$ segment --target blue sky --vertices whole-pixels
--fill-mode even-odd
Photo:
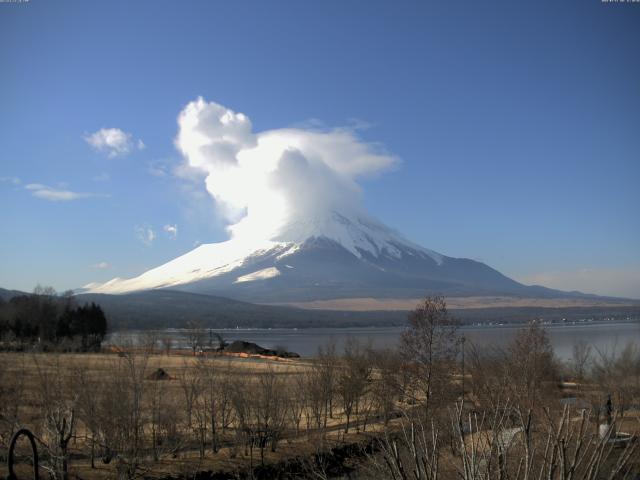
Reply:
[[[96,2],[31,0],[25,3],[0,3],[0,201],[3,207],[0,241],[0,287],[30,290],[38,283],[65,289],[118,276],[132,276],[186,252],[196,244],[225,240],[225,223],[201,185],[174,174],[182,159],[175,147],[176,118],[186,104],[200,96],[250,116],[255,132],[294,125],[351,126],[364,141],[379,143],[402,161],[394,170],[361,181],[367,210],[412,240],[447,255],[479,259],[517,279],[555,287],[640,297],[640,4],[580,1],[408,2],[340,1],[313,2],[123,1]],[[108,127],[130,134],[118,144],[123,150],[113,156],[91,135]]]

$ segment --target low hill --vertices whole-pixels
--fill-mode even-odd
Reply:
[[[105,312],[112,330],[129,329],[185,328],[192,321],[204,327],[219,328],[291,328],[381,326],[405,325],[408,309],[385,311],[306,310],[292,307],[260,305],[214,296],[167,290],[150,291],[119,295],[97,294],[81,294],[77,296],[78,302],[97,302]],[[640,318],[640,305],[602,306],[542,307],[536,306],[481,308],[452,308],[451,313],[463,323],[524,322],[540,318],[550,321],[578,321],[584,319],[615,319]]]
[[[103,308],[114,330],[123,329],[181,328],[192,322],[208,327],[228,328],[241,327],[271,328],[302,327],[342,327],[404,324],[406,313],[401,311],[345,312],[318,310],[312,311],[289,307],[258,305],[222,297],[167,290],[153,290],[120,295],[96,294],[81,294],[76,296],[79,302],[95,302]]]
[[[26,295],[27,293],[16,290],[11,290],[0,288],[0,299],[4,301],[8,301],[15,296]]]

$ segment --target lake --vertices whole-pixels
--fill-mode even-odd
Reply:
[[[315,355],[319,347],[335,340],[339,352],[349,337],[372,344],[376,348],[389,348],[396,347],[404,327],[372,327],[370,328],[323,328],[301,329],[213,329],[212,332],[220,333],[226,341],[243,340],[256,343],[265,348],[281,347],[307,357]],[[640,343],[640,322],[635,321],[619,322],[595,322],[545,325],[552,345],[557,356],[561,359],[566,360],[571,358],[573,345],[582,340],[590,344],[596,349],[609,353],[621,349],[629,342]],[[460,332],[469,341],[480,346],[504,346],[510,342],[522,325],[474,325],[461,327]],[[160,331],[137,331],[115,332],[107,336],[106,343],[110,345],[125,342],[139,343],[151,333],[158,338],[172,337],[174,348],[187,348],[186,330],[178,329],[169,329]],[[209,335],[205,334],[207,343]]]

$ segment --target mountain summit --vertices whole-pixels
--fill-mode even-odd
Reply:
[[[252,240],[233,238],[225,242],[202,245],[188,253],[132,279],[116,278],[103,284],[90,284],[84,288],[91,293],[124,293],[154,289],[169,289],[220,295],[253,302],[280,303],[365,297],[380,298],[414,298],[433,293],[455,296],[487,296],[491,295],[549,297],[567,296],[566,293],[539,287],[524,286],[482,263],[473,260],[448,257],[410,242],[393,230],[365,214],[353,212],[347,213],[330,210],[325,214],[305,219],[299,218],[286,224],[272,240]]]

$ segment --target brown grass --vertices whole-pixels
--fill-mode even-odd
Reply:
[[[115,363],[119,360],[117,352],[105,353],[63,354],[41,353],[18,353],[0,352],[0,360],[4,365],[4,372],[19,371],[24,384],[26,405],[22,416],[25,420],[25,426],[36,432],[39,430],[40,413],[34,401],[38,396],[39,372],[53,372],[61,370],[69,374],[75,370],[82,369],[88,376],[99,379],[110,375]],[[196,447],[188,451],[181,451],[176,458],[166,455],[157,462],[152,462],[148,457],[145,462],[145,476],[159,478],[169,475],[192,476],[195,472],[208,470],[232,472],[249,466],[249,460],[241,446],[238,450],[234,459],[230,447],[224,447],[214,454],[208,449],[205,459],[200,459]],[[215,368],[229,370],[231,375],[240,378],[244,382],[252,383],[268,370],[291,381],[310,368],[310,361],[295,359],[280,359],[256,356],[245,358],[238,355],[210,355],[206,361]],[[179,379],[186,370],[193,368],[201,358],[195,357],[188,351],[178,352],[173,351],[170,355],[156,353],[149,355],[144,382],[149,385],[159,381],[163,382],[164,394],[179,399],[183,396]],[[76,430],[77,441],[72,443],[70,468],[71,478],[94,479],[115,478],[114,461],[107,466],[97,459],[95,469],[90,468],[86,445],[82,439],[88,433],[82,423],[78,423]],[[292,430],[279,444],[277,452],[273,453],[268,448],[265,452],[265,463],[273,463],[304,455],[309,456],[317,450],[319,441],[310,441],[310,437],[304,434],[304,419],[301,423],[301,435],[297,437]],[[363,437],[354,430],[346,436],[339,430],[330,431],[324,436],[323,444],[330,445],[345,441],[361,441]],[[171,380],[151,380],[147,377],[160,367],[169,374]],[[30,465],[22,464],[16,469],[22,478],[30,476]],[[339,427],[344,421],[339,414],[328,422],[328,427]],[[253,454],[253,466],[260,464],[257,447]],[[0,478],[5,478],[8,472],[4,463],[0,467]],[[223,440],[233,440],[235,433],[230,431]],[[43,471],[40,478],[47,478],[47,473]],[[316,436],[316,432],[312,430],[309,435]],[[26,443],[20,449],[25,451]]]
[[[607,307],[631,305],[637,305],[637,303],[622,300],[618,302],[609,300],[564,298],[556,299],[526,298],[493,296],[487,297],[471,296],[473,297],[447,297],[447,308],[452,309],[491,308],[516,307],[565,308],[572,307]],[[406,311],[414,309],[424,299],[416,298],[409,299],[387,298],[347,298],[341,299],[319,300],[315,301],[282,303],[278,305],[286,305],[306,309],[312,309],[350,311]]]

